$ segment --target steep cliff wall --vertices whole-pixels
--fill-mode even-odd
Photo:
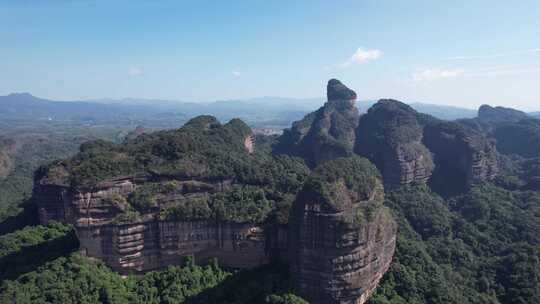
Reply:
[[[480,133],[469,127],[456,122],[445,121],[417,112],[409,106],[396,100],[380,100],[364,115],[360,119],[356,134],[355,152],[371,160],[379,169],[383,176],[385,187],[389,188],[405,184],[417,182],[427,182],[438,192],[445,195],[450,195],[462,192],[471,185],[479,182],[493,179],[498,172],[497,157],[497,152],[493,143]]]
[[[422,127],[418,121],[416,112],[409,106],[394,100],[381,100],[365,113],[361,118],[356,133],[355,152],[371,160],[379,169],[383,176],[384,183],[387,188],[415,182],[428,182],[434,166],[431,154],[422,143],[423,132]]]
[[[427,123],[424,129],[424,135],[423,142],[434,155],[435,164],[436,164],[431,183],[432,187],[440,193],[445,194],[455,194],[463,191],[471,185],[479,182],[493,179],[498,174],[497,153],[494,143],[490,141],[482,135],[466,127],[454,122],[449,122],[432,120]]]
[[[123,178],[101,183],[91,190],[82,191],[59,185],[40,185],[35,188],[34,197],[38,205],[40,222],[45,225],[50,219],[74,224],[79,239],[81,252],[89,256],[101,259],[114,269],[122,273],[127,273],[154,270],[169,265],[182,263],[182,257],[193,255],[195,259],[203,262],[210,258],[217,258],[224,265],[232,267],[252,267],[266,263],[269,259],[265,246],[266,238],[263,228],[251,223],[220,222],[212,219],[183,221],[165,219],[157,212],[151,212],[129,218],[125,218],[127,203],[122,198],[127,196],[149,181],[148,177]],[[183,194],[173,191],[159,199],[163,202],[181,202],[183,198],[206,195],[225,190],[231,183],[227,181],[214,183],[203,181],[186,180],[175,182],[175,186]],[[160,181],[166,183],[171,181]]]
[[[384,192],[375,167],[368,160],[357,157],[333,159],[317,169],[296,198],[290,220],[289,243],[291,269],[298,292],[313,304],[351,303],[360,304],[365,303],[390,265],[395,248],[396,232],[396,225],[389,212],[382,204]]]

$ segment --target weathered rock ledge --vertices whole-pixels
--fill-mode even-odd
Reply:
[[[248,223],[221,222],[214,220],[179,221],[162,219],[157,212],[146,213],[138,218],[119,220],[118,216],[123,214],[125,206],[116,202],[115,198],[128,196],[140,185],[148,181],[148,177],[135,177],[121,178],[101,183],[91,190],[83,191],[57,185],[43,184],[36,186],[34,190],[34,197],[38,205],[40,223],[45,224],[52,220],[73,224],[80,242],[80,249],[83,254],[100,259],[119,273],[135,273],[158,269],[168,265],[180,264],[185,256],[192,255],[197,260],[203,262],[211,258],[217,258],[224,265],[232,267],[254,267],[268,262],[270,258],[265,248],[266,238],[263,227]],[[230,181],[211,182],[207,181],[185,180],[176,182],[177,187],[185,189],[182,194],[172,194],[161,199],[179,201],[186,197],[203,196],[213,192],[222,191],[230,186]],[[287,240],[272,240],[277,245]]]

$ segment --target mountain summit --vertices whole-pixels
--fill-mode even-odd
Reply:
[[[481,121],[492,122],[516,122],[528,118],[528,115],[524,112],[510,108],[500,107],[501,106],[493,107],[486,105],[482,105],[478,111],[478,117]]]
[[[327,93],[328,101],[318,110],[307,115],[301,120],[293,123],[292,128],[284,130],[284,134],[280,138],[275,152],[279,153],[290,154],[305,158],[312,167],[333,158],[348,156],[352,154],[355,135],[355,130],[358,123],[359,115],[358,110],[354,104],[356,97],[356,93],[344,85],[337,79],[332,79],[328,82],[327,89]]]
[[[338,80],[336,79],[330,79],[327,85],[327,97],[328,101],[339,100],[346,100],[355,101],[357,97],[356,93],[355,92],[344,85]]]

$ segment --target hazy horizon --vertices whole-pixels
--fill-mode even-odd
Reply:
[[[217,100],[199,101],[180,100],[168,99],[142,98],[134,97],[112,98],[107,98],[107,97],[87,99],[73,100],[58,100],[35,95],[30,92],[13,92],[5,95],[0,95],[0,97],[5,96],[21,94],[29,94],[36,98],[56,102],[78,102],[101,103],[107,104],[117,102],[123,102],[136,101],[145,101],[150,102],[154,101],[180,105],[183,104],[192,104],[209,105],[214,103],[227,102],[233,102],[237,101],[242,102],[257,101],[265,99],[271,99],[294,100],[300,102],[310,102],[321,101],[320,106],[322,106],[327,99],[325,96],[313,97],[298,97],[276,96],[259,96],[243,98],[237,98]],[[398,100],[407,104],[414,104],[431,105],[443,107],[453,107],[459,109],[474,110],[478,110],[479,107],[461,106],[446,104],[438,104],[427,101],[418,101]],[[356,106],[361,108],[364,102],[372,103],[385,98],[371,99],[356,100]],[[528,111],[515,107],[514,109],[525,111]],[[527,112],[537,112],[533,110]]]
[[[251,99],[265,96],[303,99],[324,97],[326,82],[331,78],[338,78],[357,92],[359,100],[374,100],[383,98],[475,109],[484,104],[517,108],[526,111],[540,111],[540,94],[536,82],[540,74],[540,41],[538,37],[540,2],[530,0],[517,3],[494,3],[490,1],[460,1],[449,3],[414,1],[346,1],[338,3],[302,1],[288,2],[277,1],[267,2],[239,1],[232,3],[191,3],[172,1],[114,1],[100,1],[17,1],[0,3],[0,70],[0,96],[15,92],[27,92],[39,97],[54,100],[90,100],[136,98],[198,102]]]

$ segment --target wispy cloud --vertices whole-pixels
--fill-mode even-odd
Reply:
[[[446,59],[451,60],[471,60],[490,59],[497,58],[514,56],[521,55],[527,55],[525,54],[533,55],[537,53],[540,53],[540,48],[536,48],[534,49],[530,49],[510,52],[504,53],[496,53],[479,55],[465,56],[453,56]]]
[[[418,69],[413,73],[412,77],[415,82],[422,82],[435,80],[442,79],[454,78],[462,76],[465,72],[465,70],[460,68],[448,69],[429,68],[427,69]]]
[[[496,66],[491,66],[474,69],[471,70],[466,73],[466,76],[475,77],[491,77],[511,75],[516,75],[528,73],[540,72],[540,65],[533,66],[529,65],[498,65]]]
[[[232,74],[234,77],[239,77],[241,76],[241,72],[237,71],[238,70],[234,70],[233,69]]]
[[[346,68],[352,65],[359,64],[364,64],[369,62],[375,60],[379,59],[382,55],[382,51],[381,51],[377,49],[365,49],[361,47],[356,50],[354,54],[349,57],[345,62],[338,64],[338,67],[342,68]]]
[[[471,78],[494,77],[502,76],[519,75],[529,73],[536,73],[540,72],[540,65],[496,65],[492,66],[489,66],[470,68],[465,69],[461,68],[447,68],[443,69],[439,68],[430,68],[416,69],[412,74],[412,80],[417,83],[423,83],[431,81],[456,78],[462,77],[463,78]]]
[[[129,68],[127,73],[128,73],[129,76],[134,77],[140,76],[144,75],[144,70],[140,67],[139,67],[134,66]]]

